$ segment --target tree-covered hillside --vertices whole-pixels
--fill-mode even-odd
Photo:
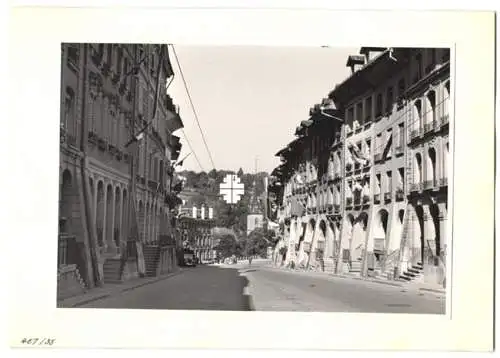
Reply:
[[[237,172],[226,170],[213,170],[208,173],[204,172],[184,171],[176,173],[186,179],[184,186],[183,191],[190,191],[197,194],[191,196],[190,202],[186,203],[187,207],[195,205],[198,207],[202,205],[214,208],[214,217],[217,221],[217,226],[232,228],[237,233],[246,231],[246,216],[248,212],[247,208],[249,203],[254,181],[255,183],[255,194],[259,199],[264,192],[264,179],[268,174],[264,172],[260,172],[256,174],[246,173],[241,169]],[[245,187],[245,193],[239,202],[234,205],[228,205],[219,196],[219,185],[224,181],[226,174],[237,174]]]

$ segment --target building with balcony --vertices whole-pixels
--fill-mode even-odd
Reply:
[[[406,177],[408,201],[407,209],[408,215],[401,247],[400,267],[402,272],[413,272],[417,269],[422,272],[421,279],[431,283],[446,284],[446,261],[448,209],[449,147],[450,89],[450,49],[414,49],[411,53],[409,68],[411,82],[405,93],[406,123],[408,135],[406,168],[408,173]]]
[[[431,210],[437,218],[443,210],[425,208],[421,194],[427,195],[431,192],[435,201],[439,201],[446,208],[447,198],[439,183],[446,175],[444,160],[447,137],[446,127],[438,126],[441,117],[448,118],[444,110],[448,103],[443,98],[450,98],[446,88],[446,65],[440,65],[440,59],[449,59],[449,51],[443,49],[375,48],[362,48],[359,55],[349,57],[347,65],[353,69],[352,74],[332,91],[329,96],[345,118],[343,133],[345,140],[345,167],[344,172],[345,208],[342,232],[343,270],[374,276],[391,276],[400,274],[408,280],[418,278],[425,279],[430,259],[424,259],[424,238],[414,239],[409,237],[421,236],[418,223],[428,220],[427,226],[432,227]],[[436,231],[427,230],[431,247],[438,238]],[[443,99],[443,110],[437,109],[436,98]],[[423,107],[431,109],[432,114],[422,116]],[[428,214],[425,220],[418,216],[426,210]],[[431,255],[437,263],[438,254]],[[406,248],[406,254],[402,256],[402,248]],[[427,140],[439,145],[429,145]],[[378,53],[373,57],[368,55],[374,52]]]
[[[181,145],[174,132],[183,126],[177,110],[167,92],[167,83],[173,79],[173,73],[166,45],[106,44],[63,44],[61,54],[60,178],[60,239],[59,262],[60,272],[67,272],[67,266],[75,267],[87,288],[107,282],[119,282],[128,277],[148,273],[141,248],[146,252],[146,246],[163,246],[174,252],[169,215],[170,207],[166,201],[173,173],[171,162],[178,157]],[[159,90],[156,111],[154,107],[157,81]]]
[[[311,107],[309,119],[302,121],[295,132],[296,138],[288,146],[277,153],[283,163],[271,173],[273,185],[270,189],[278,191],[274,195],[278,198],[279,208],[278,218],[282,225],[284,238],[281,247],[286,248],[285,264],[305,268],[320,268],[333,272],[338,249],[341,212],[342,208],[342,147],[340,132],[341,127],[338,112],[330,101],[326,99],[322,103]]]

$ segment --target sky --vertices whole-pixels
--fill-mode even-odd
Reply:
[[[308,119],[309,109],[328,95],[335,85],[343,81],[351,72],[346,65],[348,55],[359,53],[359,48],[287,47],[223,46],[216,47],[200,46],[175,46],[175,50],[202,129],[216,169],[237,171],[240,167],[246,172],[263,171],[270,172],[280,163],[275,154],[293,140],[295,129],[302,120]],[[181,137],[183,145],[179,160],[191,152],[183,163],[182,170],[210,171],[213,167],[198,126],[174,54],[170,48],[170,56],[175,75],[168,92],[179,107],[185,128],[174,133]],[[202,165],[201,170],[196,157]]]

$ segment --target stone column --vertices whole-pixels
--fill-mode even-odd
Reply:
[[[96,229],[97,227],[97,212],[98,192],[98,180],[94,180],[93,195],[93,206],[92,211],[93,209],[92,217],[93,225]]]
[[[103,221],[102,234],[102,238],[103,246],[106,251],[107,247],[107,241],[106,237],[107,225],[107,197],[108,193],[107,189],[107,185],[103,183]]]
[[[115,219],[116,199],[116,193],[114,189],[115,188],[112,188],[111,195],[112,198],[111,203],[111,211],[110,226],[109,230],[110,234],[107,238],[108,244],[108,250],[116,252],[116,245],[114,241],[114,227],[115,229],[114,223]]]
[[[432,250],[432,254],[434,255],[436,254],[435,249],[436,249],[435,244],[435,229],[433,219],[430,210],[429,205],[423,205],[424,217],[424,240],[422,249],[424,253],[424,260],[425,260],[424,264],[428,264],[432,256],[428,249]]]

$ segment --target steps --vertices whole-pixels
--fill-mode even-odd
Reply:
[[[155,277],[159,275],[160,246],[143,246],[143,252],[147,277]]]
[[[122,283],[123,281],[121,263],[121,258],[107,258],[103,265],[104,283]]]
[[[363,259],[359,258],[356,260],[352,261],[350,266],[349,271],[350,273],[355,272],[355,273],[363,271],[362,270],[362,260]]]
[[[82,294],[86,292],[86,287],[80,275],[76,265],[66,265],[58,268],[57,287],[57,300],[63,299]]]
[[[416,281],[422,278],[423,278],[423,266],[421,262],[418,263],[413,265],[400,275],[400,279],[401,279],[408,282]]]

